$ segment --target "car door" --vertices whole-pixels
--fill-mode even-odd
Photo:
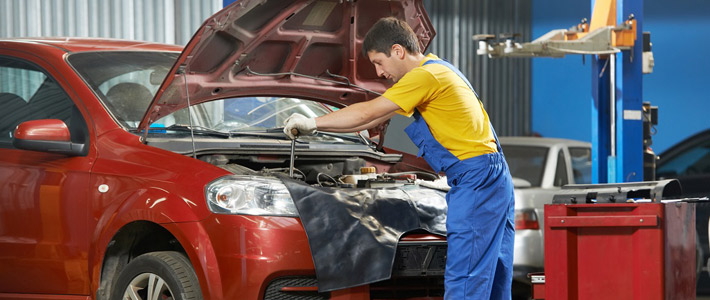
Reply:
[[[21,59],[4,55],[0,50],[0,297],[16,294],[38,294],[89,295],[88,250],[89,242],[87,193],[92,155],[74,156],[17,149],[12,144],[13,132],[16,126],[23,121],[42,119],[59,119],[65,122],[70,129],[72,140],[88,140],[88,128],[84,118],[64,87],[55,78],[63,78],[49,72],[48,64],[38,57],[21,53],[28,59]]]

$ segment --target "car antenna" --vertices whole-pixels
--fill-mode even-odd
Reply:
[[[188,115],[189,124],[193,153],[192,157],[196,159],[196,149],[194,137],[194,130],[192,118],[192,113],[191,109],[189,92],[188,90],[186,65],[181,65],[178,69],[177,73],[183,75],[184,84],[186,96]]]

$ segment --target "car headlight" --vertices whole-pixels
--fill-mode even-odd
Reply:
[[[231,214],[282,216],[297,217],[298,215],[295,205],[285,185],[277,179],[253,176],[224,176],[207,185],[206,190],[206,196],[209,208],[213,213]]]

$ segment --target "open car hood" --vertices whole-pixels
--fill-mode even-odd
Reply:
[[[241,0],[230,5],[207,19],[198,30],[186,46],[157,92],[138,128],[144,129],[153,122],[188,105],[193,105],[217,99],[250,95],[293,96],[317,100],[340,107],[373,98],[384,91],[389,84],[386,79],[378,78],[373,65],[361,53],[362,41],[369,28],[382,17],[393,16],[407,21],[419,38],[421,50],[426,49],[435,33],[421,0]]]

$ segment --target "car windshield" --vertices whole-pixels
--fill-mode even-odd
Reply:
[[[151,101],[179,54],[175,52],[159,52],[102,51],[77,53],[68,56],[68,61],[72,66],[95,92],[109,112],[127,129],[135,131]],[[187,108],[177,111],[158,120],[152,124],[150,134],[169,135],[176,137],[185,137],[184,130],[177,129],[194,128],[203,132],[226,133],[222,136],[237,135],[252,132],[278,132],[277,128],[283,126],[284,120],[294,113],[299,113],[309,117],[316,117],[326,114],[336,108],[314,101],[289,97],[278,97],[260,96],[258,97],[238,97],[212,101],[191,106],[189,114]],[[328,143],[355,143],[360,144],[364,142],[355,134],[320,134],[319,136],[301,138],[304,140]]]
[[[541,186],[544,169],[549,148],[545,147],[511,145],[503,145],[503,149],[512,177],[523,179],[529,182],[533,188]]]

